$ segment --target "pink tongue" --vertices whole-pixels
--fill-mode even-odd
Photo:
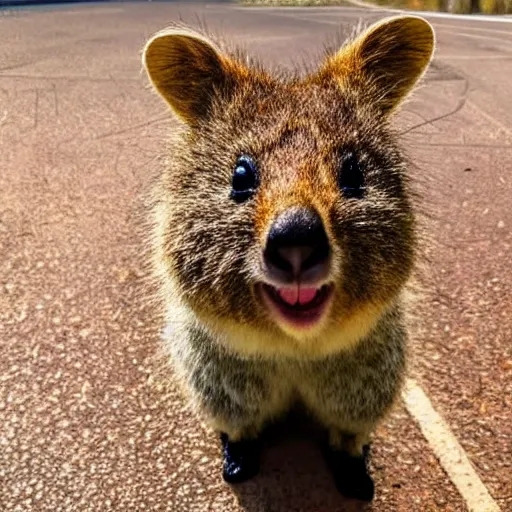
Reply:
[[[291,288],[282,288],[278,290],[280,296],[283,301],[291,305],[293,305],[297,302],[299,293],[299,290],[298,285],[297,287]]]
[[[312,301],[316,295],[318,290],[317,288],[299,288],[299,286],[296,286],[292,288],[282,288],[278,290],[280,296],[283,301],[291,305],[298,303],[302,305],[306,304]]]
[[[299,291],[299,303],[302,305],[310,302],[314,299],[316,295],[318,290],[315,288],[300,288]]]

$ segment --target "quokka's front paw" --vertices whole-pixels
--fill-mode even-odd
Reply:
[[[334,478],[337,489],[344,497],[369,502],[373,500],[374,494],[374,484],[372,479],[368,472],[367,463],[368,448],[366,447],[364,455],[360,456],[352,456],[345,452],[336,450],[329,448],[326,455],[329,466]]]
[[[259,471],[260,455],[260,444],[258,440],[242,440],[234,442],[229,440],[227,435],[223,433],[221,436],[221,440],[223,448],[223,477],[226,482],[231,483],[241,483],[250,479],[257,475]]]

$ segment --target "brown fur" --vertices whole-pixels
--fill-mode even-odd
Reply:
[[[390,122],[390,116],[422,76],[430,60],[434,43],[431,26],[420,18],[405,16],[382,21],[325,59],[317,71],[304,78],[268,73],[258,65],[248,67],[241,58],[222,51],[203,36],[178,27],[159,33],[147,43],[143,59],[151,81],[184,124],[174,136],[167,166],[156,188],[153,215],[153,264],[167,312],[166,347],[198,410],[209,418],[213,426],[235,438],[257,433],[266,421],[286,410],[293,400],[300,399],[330,430],[333,445],[343,444],[343,433],[349,433],[345,447],[352,453],[360,453],[362,444],[396,397],[404,374],[406,337],[402,309],[403,291],[413,269],[416,247],[416,222],[410,198],[405,160]],[[307,333],[279,324],[270,316],[256,290],[262,249],[272,220],[290,205],[315,206],[324,223],[333,252],[334,299],[325,321]],[[234,162],[241,153],[250,153],[257,161],[262,181],[255,197],[239,205],[229,198]],[[366,178],[366,197],[346,201],[337,186],[336,173],[343,153],[355,149]]]

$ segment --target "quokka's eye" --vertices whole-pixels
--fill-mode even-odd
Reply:
[[[232,190],[231,195],[234,200],[238,202],[242,202],[248,199],[255,193],[259,183],[259,177],[257,167],[252,157],[246,155],[242,155],[237,159],[234,170],[232,180]]]
[[[365,191],[365,182],[363,173],[355,151],[348,151],[343,155],[338,172],[338,185],[345,198],[363,198]]]

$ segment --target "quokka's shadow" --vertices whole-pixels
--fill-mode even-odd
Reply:
[[[238,496],[241,507],[248,512],[372,512],[373,506],[358,501],[344,499],[335,488],[334,482],[324,459],[321,448],[324,439],[322,430],[299,411],[294,411],[284,420],[268,428],[263,435],[263,448],[260,474],[250,481],[232,486],[233,490]]]

